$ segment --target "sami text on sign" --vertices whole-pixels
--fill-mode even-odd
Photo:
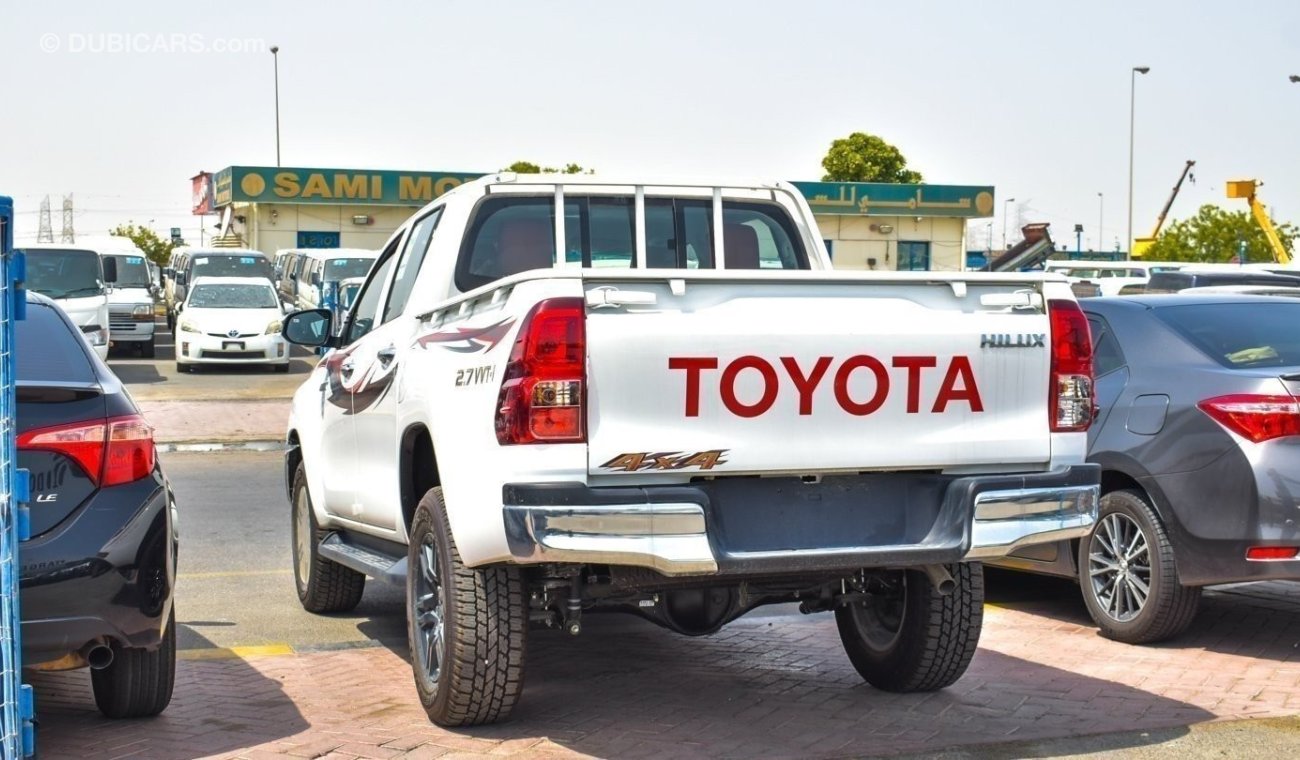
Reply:
[[[814,214],[894,216],[986,217],[992,215],[994,207],[994,188],[990,186],[973,186],[837,182],[794,182],[795,187],[804,195]]]
[[[373,205],[417,206],[428,202],[457,186],[483,175],[472,173],[426,172],[382,170],[360,170],[233,166],[222,170],[216,176],[215,191],[217,206],[224,206],[234,202],[273,203],[363,203]]]

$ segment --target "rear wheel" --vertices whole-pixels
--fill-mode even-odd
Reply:
[[[319,528],[313,511],[307,486],[304,465],[300,462],[296,469],[293,483],[292,522],[294,570],[297,594],[303,608],[312,613],[333,613],[350,611],[361,601],[366,579],[365,575],[320,556],[318,547],[328,532]]]
[[[97,707],[107,717],[116,719],[154,716],[166,709],[172,697],[175,673],[175,626],[174,610],[167,622],[161,642],[156,649],[127,648],[112,644],[113,660],[106,668],[91,671],[92,688]]]
[[[1137,644],[1158,642],[1179,635],[1190,625],[1198,609],[1202,589],[1180,585],[1172,544],[1156,513],[1141,493],[1129,489],[1107,493],[1101,500],[1098,521],[1090,536],[1080,541],[1078,562],[1082,593],[1090,614],[1104,636],[1120,641]]]
[[[441,488],[433,488],[421,500],[413,520],[408,553],[408,630],[414,679],[424,709],[432,721],[442,726],[468,726],[495,722],[507,717],[522,690],[527,612],[522,576],[518,567],[466,568],[462,562],[449,529]]]
[[[891,692],[932,691],[950,686],[964,674],[976,650],[981,630],[984,593],[982,566],[977,563],[959,563],[947,567],[957,585],[949,596],[940,595],[924,572],[917,571],[899,572],[887,591],[866,594],[864,599],[835,608],[836,620],[842,643],[850,660],[861,676],[874,687]]]

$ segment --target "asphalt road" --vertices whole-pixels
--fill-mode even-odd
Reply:
[[[176,603],[180,649],[187,650],[257,646],[289,646],[297,650],[382,643],[405,647],[405,633],[401,590],[371,580],[361,604],[351,614],[322,616],[306,613],[297,602],[292,571],[289,509],[283,486],[282,455],[278,452],[209,452],[162,454],[163,466],[177,496],[180,534]]]
[[[290,371],[286,374],[275,373],[270,367],[257,365],[201,366],[193,373],[179,373],[176,369],[173,335],[166,329],[165,323],[160,317],[156,324],[156,358],[146,359],[138,355],[132,346],[125,344],[111,351],[108,360],[109,365],[122,381],[130,386],[132,395],[138,400],[176,400],[270,398],[289,398],[315,365],[317,358],[306,349],[296,346],[291,349]]]

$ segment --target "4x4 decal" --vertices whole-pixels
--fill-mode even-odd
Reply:
[[[416,344],[424,348],[436,344],[448,350],[459,353],[485,353],[492,350],[504,337],[509,331],[514,322],[514,318],[508,317],[487,327],[461,327],[429,333],[416,339]]]

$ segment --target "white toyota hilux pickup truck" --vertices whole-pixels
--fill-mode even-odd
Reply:
[[[593,177],[496,174],[462,185],[420,210],[388,241],[341,326],[324,310],[299,311],[283,320],[288,341],[330,349],[293,399],[285,461],[298,597],[313,612],[342,612],[357,605],[367,576],[406,586],[414,681],[430,719],[446,726],[491,722],[506,716],[520,695],[529,624],[580,633],[584,615],[625,610],[685,635],[706,635],[761,604],[798,603],[804,612],[833,611],[849,661],[874,686],[895,692],[940,689],[962,676],[977,646],[982,620],[983,561],[1089,533],[1097,510],[1099,471],[1084,462],[1086,432],[1094,413],[1089,327],[1064,278],[1050,275],[834,272],[810,210],[793,186],[620,183]]]

